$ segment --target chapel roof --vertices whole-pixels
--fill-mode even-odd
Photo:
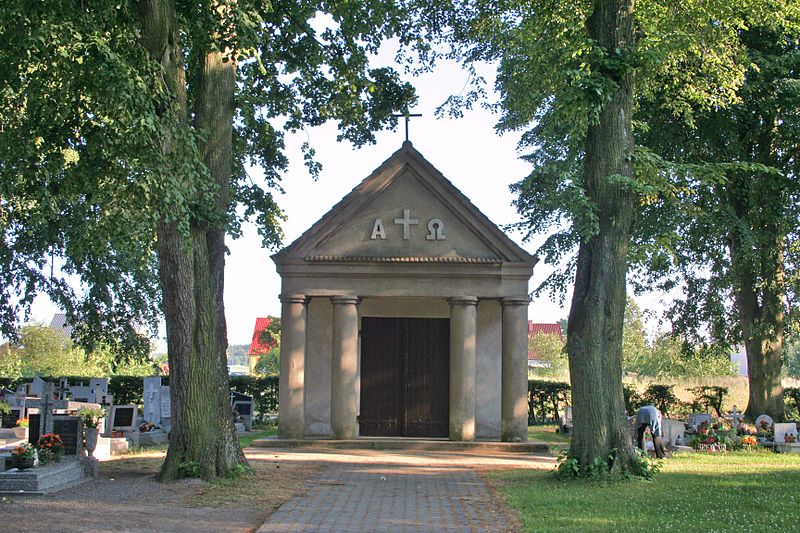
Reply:
[[[498,266],[507,263],[513,263],[533,266],[538,260],[518,245],[490,220],[455,186],[414,148],[410,141],[405,141],[402,146],[310,228],[291,244],[272,256],[274,261],[279,265],[291,262],[318,263],[442,263]],[[325,249],[325,243],[343,227],[349,223],[397,180],[409,179],[411,175],[431,197],[435,197],[448,211],[472,236],[485,249],[479,254],[451,253],[447,255],[431,255],[427,253],[387,253],[383,255],[372,253],[332,253]]]

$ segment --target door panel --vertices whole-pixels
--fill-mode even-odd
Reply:
[[[405,435],[411,437],[444,437],[448,435],[449,407],[449,319],[407,319],[406,338],[406,385],[407,391],[405,409]]]
[[[361,412],[359,419],[361,436],[403,436],[403,405],[402,401],[403,375],[402,340],[401,321],[394,318],[379,318],[363,317],[361,329]]]
[[[449,409],[449,319],[381,318],[364,317],[362,321],[361,376],[361,414],[359,418],[361,435],[369,436],[446,437],[448,433]]]

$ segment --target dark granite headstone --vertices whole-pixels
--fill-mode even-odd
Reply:
[[[41,414],[30,414],[28,418],[29,418],[29,442],[35,445],[38,441],[40,434],[40,430]]]
[[[55,416],[53,420],[53,433],[59,435],[64,445],[64,451],[65,455],[77,455],[82,446],[82,421],[81,417],[75,416]]]
[[[0,427],[7,428],[12,428],[16,427],[16,422],[18,418],[17,413],[13,412],[13,411],[7,414],[2,414],[2,420],[0,423]]]
[[[243,416],[252,415],[252,402],[236,402],[233,407],[234,411]]]
[[[124,408],[118,405],[114,411],[114,416],[112,422],[112,428],[133,426],[135,412],[136,408],[132,406]]]

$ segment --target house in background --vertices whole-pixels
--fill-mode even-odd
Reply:
[[[262,356],[268,354],[272,347],[269,343],[262,340],[262,333],[271,325],[271,319],[268,317],[258,317],[256,320],[249,351],[249,373],[254,374],[254,369]]]
[[[529,320],[528,323],[528,339],[529,343],[528,358],[528,368],[550,368],[551,362],[542,359],[541,354],[536,353],[534,349],[531,348],[530,343],[531,338],[535,335],[551,335],[556,336],[563,345],[564,339],[562,328],[559,323],[535,323]]]

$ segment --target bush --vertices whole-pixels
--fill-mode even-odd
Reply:
[[[665,418],[670,418],[669,414],[674,411],[675,406],[678,404],[678,400],[673,391],[673,386],[669,385],[665,385],[651,384],[645,391],[643,395],[643,400],[644,404],[653,405],[662,413]]]
[[[687,390],[694,394],[694,398],[692,402],[692,409],[695,411],[704,411],[708,412],[710,408],[713,408],[717,417],[722,417],[722,405],[728,393],[728,387],[710,386],[699,386]]]
[[[535,380],[529,380],[528,385],[528,402],[529,406],[528,417],[528,424],[552,422],[558,421],[562,406],[568,405],[571,401],[570,385],[566,383]]]

